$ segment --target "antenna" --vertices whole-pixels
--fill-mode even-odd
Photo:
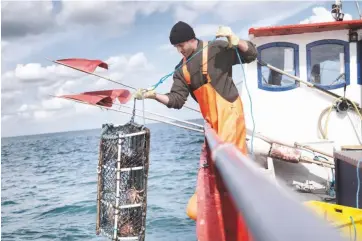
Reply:
[[[344,13],[342,11],[342,4],[341,0],[336,0],[335,3],[336,4],[332,4],[332,8],[331,13],[333,18],[337,21],[343,21],[344,15]]]

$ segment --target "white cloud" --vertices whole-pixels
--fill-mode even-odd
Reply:
[[[82,79],[81,74],[69,68],[59,65],[53,65],[44,67],[39,63],[30,63],[26,64],[18,64],[14,70],[5,72],[2,76],[2,92],[5,93],[9,91],[19,90],[23,90],[25,88],[35,88],[40,90],[40,93],[47,91],[53,90],[58,87],[62,84],[64,88],[65,87],[74,87],[76,84],[75,80],[81,81]]]
[[[61,3],[60,13],[56,13],[51,1],[29,2],[15,2],[3,6],[2,32],[5,39],[1,40],[2,52],[2,107],[3,135],[18,134],[19,130],[11,129],[21,125],[23,130],[37,132],[98,127],[106,120],[119,122],[130,117],[126,115],[114,114],[91,107],[65,100],[51,98],[48,94],[61,95],[103,89],[120,88],[124,87],[105,80],[45,61],[42,57],[63,58],[58,56],[38,56],[60,46],[67,51],[64,55],[78,50],[79,45],[74,43],[84,43],[83,49],[87,49],[91,56],[98,56],[109,64],[109,70],[97,69],[97,73],[137,88],[150,86],[166,74],[162,66],[158,66],[148,60],[148,54],[144,52],[136,52],[132,55],[119,55],[113,54],[108,58],[102,54],[97,54],[99,43],[112,37],[128,31],[133,25],[138,16],[148,16],[156,12],[161,13],[169,11],[175,21],[183,20],[193,25],[199,38],[213,36],[219,25],[233,24],[237,21],[245,21],[244,24],[249,25],[262,17],[263,21],[258,24],[269,24],[278,22],[300,11],[314,3],[267,2],[262,4],[256,2],[186,1],[182,2],[148,1],[137,1],[133,2],[119,1],[66,1]],[[154,101],[148,99],[145,103],[148,110],[156,110],[165,114],[183,118],[190,116],[188,112],[169,109]],[[161,93],[168,92],[172,84],[172,80],[164,82],[157,90]],[[177,51],[168,43],[159,48],[177,55]],[[272,7],[278,10],[278,15],[265,15]],[[117,42],[122,45],[133,45],[131,37],[128,42]],[[190,110],[194,116],[201,117]],[[86,45],[88,41],[95,44]],[[206,22],[205,17],[212,20]],[[232,29],[237,33],[239,29]],[[142,41],[149,43],[147,39]],[[160,55],[159,59],[165,57]]]
[[[36,35],[43,35],[42,38],[50,36],[45,34],[49,31],[60,34],[69,32],[78,33],[73,36],[81,36],[80,32],[95,31],[98,29],[110,29],[109,33],[117,33],[130,27],[138,15],[142,15],[147,16],[156,12],[163,13],[166,11],[172,11],[175,22],[181,20],[185,21],[191,24],[198,18],[203,15],[214,16],[220,24],[229,24],[238,20],[246,19],[253,22],[261,16],[265,17],[264,12],[272,6],[277,9],[279,13],[284,11],[295,5],[295,3],[287,2],[273,2],[261,4],[257,2],[237,1],[198,1],[194,2],[190,1],[179,2],[175,1],[136,1],[132,2],[124,1],[61,1],[61,9],[59,13],[55,13],[52,1],[43,1],[15,2],[8,3],[3,9],[2,29],[3,38],[7,36],[18,37],[23,37],[29,34]],[[303,3],[299,2],[298,6],[312,3]],[[70,31],[76,27],[76,31]],[[17,29],[16,33],[11,32]],[[33,39],[34,42],[40,39]],[[46,38],[48,42],[50,38]]]
[[[105,120],[119,123],[120,120],[129,120],[130,116],[124,114],[114,113],[113,114],[108,111],[103,111],[99,108],[78,103],[68,100],[51,97],[50,95],[59,95],[72,94],[95,90],[119,88],[125,88],[121,86],[108,81],[67,68],[69,72],[63,69],[67,67],[54,64],[45,66],[38,63],[30,63],[32,64],[19,65],[13,70],[5,73],[2,77],[5,85],[9,85],[13,87],[11,83],[23,83],[29,80],[40,79],[44,81],[32,81],[27,85],[28,89],[20,89],[17,94],[26,98],[19,98],[14,102],[14,90],[8,90],[4,92],[2,99],[12,104],[2,106],[3,135],[17,134],[18,130],[12,128],[16,123],[23,122],[22,127],[26,133],[33,132],[43,132],[41,128],[50,128],[51,125],[53,130],[81,129],[85,128],[83,123],[89,121],[86,126],[96,128],[100,126]],[[155,68],[149,61],[145,53],[141,52],[129,56],[123,55],[109,57],[107,63],[112,61],[112,68],[104,72],[102,76],[123,77],[120,81],[128,85],[138,88],[151,86],[163,73],[158,72]],[[169,109],[151,100],[146,100],[145,103],[148,110],[160,109],[157,112],[170,114]],[[168,90],[172,82],[166,82],[162,87],[160,86],[159,91]],[[45,86],[45,81],[49,81],[52,83]],[[45,76],[49,76],[49,80],[46,80]],[[73,74],[77,72],[77,77]],[[39,126],[39,122],[44,123]]]
[[[48,111],[41,110],[39,111],[35,111],[34,114],[34,119],[36,120],[40,120],[50,118],[53,116],[53,113]]]
[[[148,16],[156,12],[161,13],[168,11],[173,15],[175,21],[183,20],[191,24],[205,16],[209,17],[221,25],[230,24],[238,20],[244,20],[247,25],[259,19],[270,19],[264,15],[272,7],[278,10],[278,15],[282,15],[291,9],[295,10],[302,6],[315,4],[311,2],[298,2],[298,5],[290,2],[268,2],[261,4],[257,2],[235,1],[226,2],[222,1],[186,1],[182,2],[174,1],[136,1],[132,2],[126,1],[67,1],[57,2],[61,7],[58,13],[51,1],[29,2],[20,2],[14,1],[4,7],[2,25],[3,29],[2,52],[3,69],[9,69],[20,60],[30,56],[34,56],[43,51],[59,44],[81,42],[88,38],[94,40],[95,36],[101,39],[111,38],[129,32],[138,16]],[[209,36],[216,31],[210,23],[200,23],[194,26],[199,28],[201,37]],[[10,33],[17,28],[17,33]],[[10,42],[6,36],[12,37]],[[21,26],[16,28],[13,26]]]
[[[74,115],[90,114],[91,113],[96,114],[96,113],[99,109],[95,108],[97,107],[86,105],[87,104],[78,103],[74,105],[74,110],[75,108]]]
[[[44,109],[45,110],[58,110],[71,107],[72,106],[71,102],[64,99],[56,98],[52,98],[48,99],[43,99],[41,102],[40,108]]]
[[[21,112],[22,111],[26,111],[28,109],[28,105],[26,104],[24,104],[17,110]]]
[[[194,28],[195,33],[197,33],[197,37],[202,38],[206,37],[210,37],[210,36],[214,37],[216,33],[218,28],[219,28],[219,25],[213,24],[196,24]]]
[[[4,97],[4,93],[8,92],[9,91],[13,91],[20,88],[20,84],[18,80],[15,79],[15,72],[13,71],[6,71],[2,76],[1,87],[2,93],[2,97]]]
[[[314,15],[311,16],[305,19],[300,22],[302,24],[314,23],[327,22],[335,21],[335,20],[332,16],[330,11],[323,7],[317,7],[312,10]],[[346,20],[352,20],[352,16],[350,14],[346,13],[345,14],[343,19]]]
[[[31,63],[23,65],[18,65],[15,71],[15,77],[21,80],[31,80],[42,79],[46,77],[48,72],[46,68],[41,68],[41,65],[37,63]]]
[[[218,20],[218,24],[223,25],[229,25],[237,21],[244,21],[245,24],[251,26],[256,22],[263,20],[266,22],[270,19],[278,18],[282,20],[286,18],[281,16],[286,16],[286,14],[293,12],[294,14],[299,12],[306,8],[316,4],[316,2],[308,1],[267,1],[263,2],[257,1],[222,1],[212,8],[212,13]],[[271,8],[277,10],[277,14],[265,14],[271,12]]]
[[[177,7],[176,6],[174,14],[175,22],[180,21],[189,22],[187,23],[191,24],[195,21],[199,14],[198,12],[194,10],[189,8],[188,6],[181,5]]]
[[[9,115],[4,115],[1,117],[1,121],[4,122],[6,122],[10,120],[11,118],[11,116]]]
[[[6,47],[7,45],[8,47],[9,42],[7,41],[1,41],[1,47],[2,49]]]
[[[6,41],[2,40],[2,54],[1,52],[2,61],[5,65],[6,69],[10,69],[7,67],[18,63],[22,60],[30,56],[33,56],[44,50],[65,42],[72,42],[80,36],[77,33],[83,33],[76,28],[72,28],[60,32],[54,33],[46,32],[40,33],[36,35],[30,35],[18,38],[14,38],[10,41]],[[44,60],[43,58],[49,56],[41,56],[42,60]]]
[[[45,1],[13,1],[7,2],[7,4],[2,6],[2,28],[1,30],[2,38],[9,39],[19,37],[23,37],[27,35],[34,35],[42,33],[46,31],[51,31],[55,24],[54,20],[52,16],[52,9],[53,11],[52,1]]]
[[[134,19],[136,10],[132,8],[127,7],[128,3],[124,3],[113,1],[114,2],[98,1],[64,1],[62,4],[62,10],[57,18],[60,24],[65,24],[70,23],[82,25],[101,25],[113,21],[117,23],[123,24],[127,24],[131,23]]]
[[[258,20],[249,26],[245,27],[239,32],[238,33],[239,36],[243,38],[248,38],[248,32],[250,27],[255,27],[253,28],[262,27],[266,27],[275,25],[284,20],[290,17],[291,17],[315,4],[315,2],[298,2],[298,5],[292,2],[271,2],[276,4],[275,5],[275,6],[268,5],[266,8],[262,8],[262,12],[263,11],[267,12],[271,10],[266,9],[271,7],[279,9],[278,10],[278,14],[276,15],[270,15],[270,17],[265,17],[260,20]],[[257,12],[254,12],[258,17],[260,13],[260,9],[258,9]],[[281,3],[285,3],[284,5]],[[290,7],[294,5],[292,8]]]
[[[256,2],[240,1],[237,2],[222,2],[217,5],[213,10],[216,16],[219,17],[221,22],[224,22],[221,24],[229,24],[238,20],[244,19],[244,20],[248,19],[248,21],[253,21],[256,16],[261,16],[257,14],[258,11],[262,11],[264,9],[265,12],[264,6],[268,6],[270,4],[265,3],[261,4]],[[266,17],[265,14],[264,17]]]
[[[22,2],[14,1],[2,7],[2,39],[1,43],[2,47],[2,68],[7,70],[19,62],[18,61],[37,54],[45,49],[50,49],[58,44],[80,42],[87,38],[109,38],[117,36],[117,37],[128,32],[139,13],[145,16],[155,12],[163,12],[171,6],[172,2],[151,2],[102,1],[67,1],[57,2],[62,6],[59,13],[55,13],[52,1],[34,1]]]
[[[183,21],[188,23],[192,25],[201,15],[210,13],[211,14],[213,13],[212,12],[219,3],[219,1],[190,1],[178,2],[174,1],[172,6],[174,22],[175,23],[179,21]]]
[[[169,43],[165,44],[164,44],[158,47],[158,50],[163,51],[165,53],[167,53],[171,55],[176,55],[178,54],[177,50],[174,46]]]
[[[141,53],[137,53],[129,58],[129,60],[127,66],[127,71],[133,72],[134,71],[142,71],[147,70],[145,71],[150,71],[154,70],[154,66],[148,62],[148,61],[144,53],[143,52]]]
[[[29,35],[41,35],[50,32],[54,33],[59,32],[79,26],[87,31],[89,27],[103,28],[108,27],[114,31],[118,31],[134,22],[137,14],[141,14],[147,16],[155,12],[165,12],[174,2],[144,2],[136,1],[132,2],[126,1],[62,1],[57,3],[62,7],[58,14],[51,0],[45,0],[43,1],[32,1],[22,2],[16,1],[8,2],[2,6],[2,39],[25,37]]]
[[[3,91],[2,89],[1,96],[1,109],[3,113],[4,109],[11,110],[11,111],[15,109],[19,106],[21,105],[21,100],[23,93],[23,91],[19,89],[18,90],[8,91]]]
[[[106,86],[109,82],[107,80],[100,78],[96,83],[97,88],[102,88]],[[120,74],[114,74],[109,78],[114,79],[121,80],[122,78],[121,79],[122,75]],[[119,77],[117,78],[116,76],[118,75]]]
[[[248,39],[248,31],[250,27],[257,27],[274,25],[302,11],[317,3],[314,2],[298,2],[298,4],[292,1],[288,2],[283,1],[279,2],[272,1],[261,4],[257,0],[256,2],[246,1],[227,1],[223,2],[215,1],[208,2],[202,1],[196,2],[185,2],[174,7],[175,11],[174,15],[175,21],[183,20],[192,25],[197,36],[201,38],[214,37],[219,25],[226,25],[230,26],[234,23],[241,20],[245,20],[246,26],[240,30],[236,27],[232,29],[237,35],[245,39]],[[203,15],[208,15],[212,17],[217,18],[218,24],[202,23],[193,24],[194,20]],[[159,46],[159,49],[170,54],[178,54],[169,43]],[[266,15],[265,12],[269,12],[271,8],[278,9],[278,15]],[[187,18],[188,14],[191,14],[191,18]],[[243,12],[239,10],[243,8]]]
[[[20,112],[25,112],[33,110],[35,110],[38,108],[34,105],[22,104],[18,110]]]
[[[117,26],[121,28],[135,21],[137,14],[141,14],[146,16],[156,12],[165,12],[172,3],[173,2],[167,2],[135,1],[131,2],[129,1],[63,1],[62,5],[62,10],[57,17],[58,23],[62,25],[70,23],[85,26],[83,25],[104,26],[111,24],[113,27]]]

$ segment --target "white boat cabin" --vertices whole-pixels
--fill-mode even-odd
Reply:
[[[304,80],[337,94],[346,97],[362,106],[362,78],[361,74],[362,40],[362,20],[351,20],[308,24],[304,24],[254,28],[249,29],[249,38],[257,47],[259,59],[290,74],[297,76]],[[270,137],[291,143],[298,142],[324,142],[318,126],[320,117],[323,130],[328,123],[327,138],[331,142],[325,146],[318,144],[319,149],[327,148],[330,152],[345,145],[362,145],[362,135],[361,120],[357,114],[351,110],[337,113],[333,108],[328,119],[329,106],[333,105],[336,98],[279,73],[261,65],[256,61],[244,66],[246,74],[246,82],[252,101],[252,105],[255,124],[255,131]],[[253,124],[248,93],[243,82],[241,94],[244,106],[244,111],[248,129],[252,130]],[[343,92],[346,84],[346,93]]]

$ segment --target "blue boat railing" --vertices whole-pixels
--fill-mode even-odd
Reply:
[[[337,230],[316,215],[301,203],[297,201],[289,191],[280,189],[263,174],[260,169],[254,161],[240,152],[235,145],[222,142],[214,130],[206,122],[205,127],[205,136],[210,155],[225,185],[240,213],[243,217],[255,241],[320,241],[324,240],[333,241],[338,241],[345,240]]]

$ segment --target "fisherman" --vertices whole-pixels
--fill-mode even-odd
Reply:
[[[170,108],[181,109],[185,103],[190,93],[199,105],[203,117],[217,133],[223,141],[235,144],[243,154],[247,155],[246,136],[246,129],[242,102],[237,89],[232,78],[232,66],[240,63],[237,53],[234,48],[235,46],[243,63],[251,63],[257,58],[257,52],[255,46],[252,42],[239,39],[232,31],[230,27],[225,26],[221,26],[216,33],[216,37],[226,37],[228,41],[220,40],[219,39],[208,43],[197,38],[192,27],[185,22],[179,21],[171,29],[169,38],[172,45],[177,48],[178,52],[182,54],[183,58],[176,67],[176,69],[183,65],[181,69],[175,72],[173,76],[173,84],[169,93],[165,94],[156,93],[155,90],[149,90],[139,89],[134,96],[137,99],[147,98],[154,99]],[[246,232],[246,228],[242,221],[236,216],[237,211],[230,198],[228,198],[226,189],[216,185],[220,195],[225,231],[225,240],[230,241],[235,241],[248,240]],[[196,193],[190,198],[187,209],[187,213],[190,218],[196,220],[197,206]],[[186,61],[193,57],[187,64]],[[199,54],[194,54],[200,51],[203,51]],[[202,150],[205,151],[205,144]]]

